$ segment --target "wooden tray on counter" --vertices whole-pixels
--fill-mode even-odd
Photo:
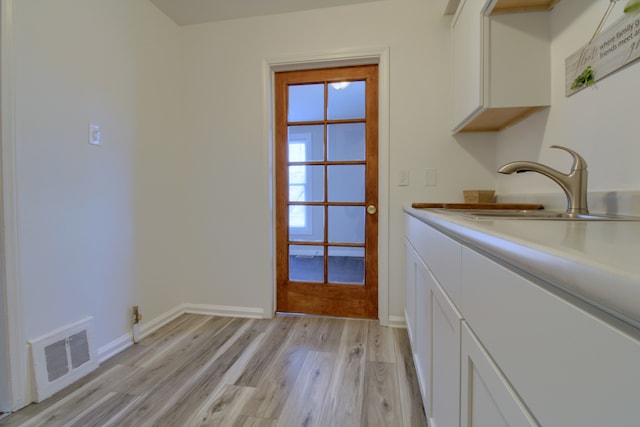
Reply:
[[[411,207],[419,209],[433,208],[452,209],[465,209],[488,210],[536,210],[543,209],[543,205],[541,204],[506,203],[412,203]]]

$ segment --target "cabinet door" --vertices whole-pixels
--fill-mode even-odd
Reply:
[[[431,326],[430,283],[433,279],[427,268],[419,257],[416,268],[416,321],[415,354],[414,358],[425,410],[429,415],[431,412],[432,391],[431,384],[431,359],[432,346],[431,339],[432,335]]]
[[[415,353],[415,335],[416,327],[415,323],[416,317],[416,273],[418,256],[415,250],[407,239],[405,242],[406,252],[406,278],[405,291],[406,295],[405,304],[405,317],[409,338]]]
[[[420,258],[418,257],[415,264],[415,320],[414,359],[424,405],[432,427],[455,427],[459,426],[460,390],[460,329],[461,317],[450,300]]]
[[[483,0],[461,0],[457,12],[454,16],[451,27],[452,46],[453,102],[453,124],[458,125],[477,112],[483,104],[483,24],[484,18],[483,11],[487,2]]]
[[[466,320],[501,371],[538,421],[546,427],[578,426],[583,427],[611,426],[622,427],[638,427],[640,423],[640,368],[640,344],[637,331],[612,319],[607,319],[598,310],[557,291],[549,285],[530,277],[525,277],[466,247],[463,252],[463,289],[462,310]]]
[[[462,318],[451,301],[436,281],[430,275],[429,286],[429,310],[431,317],[431,377],[432,385],[430,419],[430,426],[435,427],[459,427],[460,395],[460,327]]]
[[[457,242],[428,225],[409,215],[406,216],[406,236],[416,252],[418,257],[421,258],[427,267],[432,273],[445,292],[451,299],[456,306],[460,304],[461,296],[461,260],[462,246]]]
[[[466,323],[462,321],[461,358],[461,427],[506,427],[539,426],[510,387],[508,381],[494,364],[482,346]]]

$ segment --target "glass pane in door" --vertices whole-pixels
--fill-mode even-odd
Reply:
[[[289,168],[289,202],[320,202],[324,200],[324,166],[291,165]]]
[[[328,254],[329,258],[328,267],[328,282],[332,283],[351,284],[360,285],[364,284],[365,276],[365,271],[364,248],[358,247],[328,247]]]
[[[324,282],[324,246],[296,245],[290,245],[289,250],[289,280],[293,281],[312,282]]]
[[[331,243],[341,243],[364,244],[365,228],[365,208],[362,206],[328,206],[328,241]]]
[[[299,242],[303,241],[310,242],[324,242],[324,206],[294,205],[289,205],[289,240]]]
[[[327,126],[327,138],[328,160],[333,161],[364,161],[366,156],[365,145],[365,123],[343,123],[341,124],[335,124]]]
[[[312,84],[310,85],[295,85],[289,86],[289,97],[288,122],[319,121],[324,119],[324,84]]]
[[[330,83],[328,89],[327,120],[362,119],[365,117],[365,81],[355,81],[353,82],[344,82]]]
[[[324,159],[324,125],[297,125],[288,127],[288,158],[289,162],[320,161]]]
[[[349,202],[354,203],[364,202],[365,194],[365,165],[335,165],[327,167],[328,202]]]

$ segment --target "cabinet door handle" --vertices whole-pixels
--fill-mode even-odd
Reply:
[[[376,206],[372,205],[369,205],[367,208],[367,212],[369,215],[373,215],[376,214],[377,210]]]

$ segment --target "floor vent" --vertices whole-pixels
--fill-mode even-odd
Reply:
[[[93,336],[93,318],[89,317],[82,320],[54,331],[46,335],[29,341],[31,349],[36,392],[35,401],[40,402],[92,371],[98,367],[98,359]]]

